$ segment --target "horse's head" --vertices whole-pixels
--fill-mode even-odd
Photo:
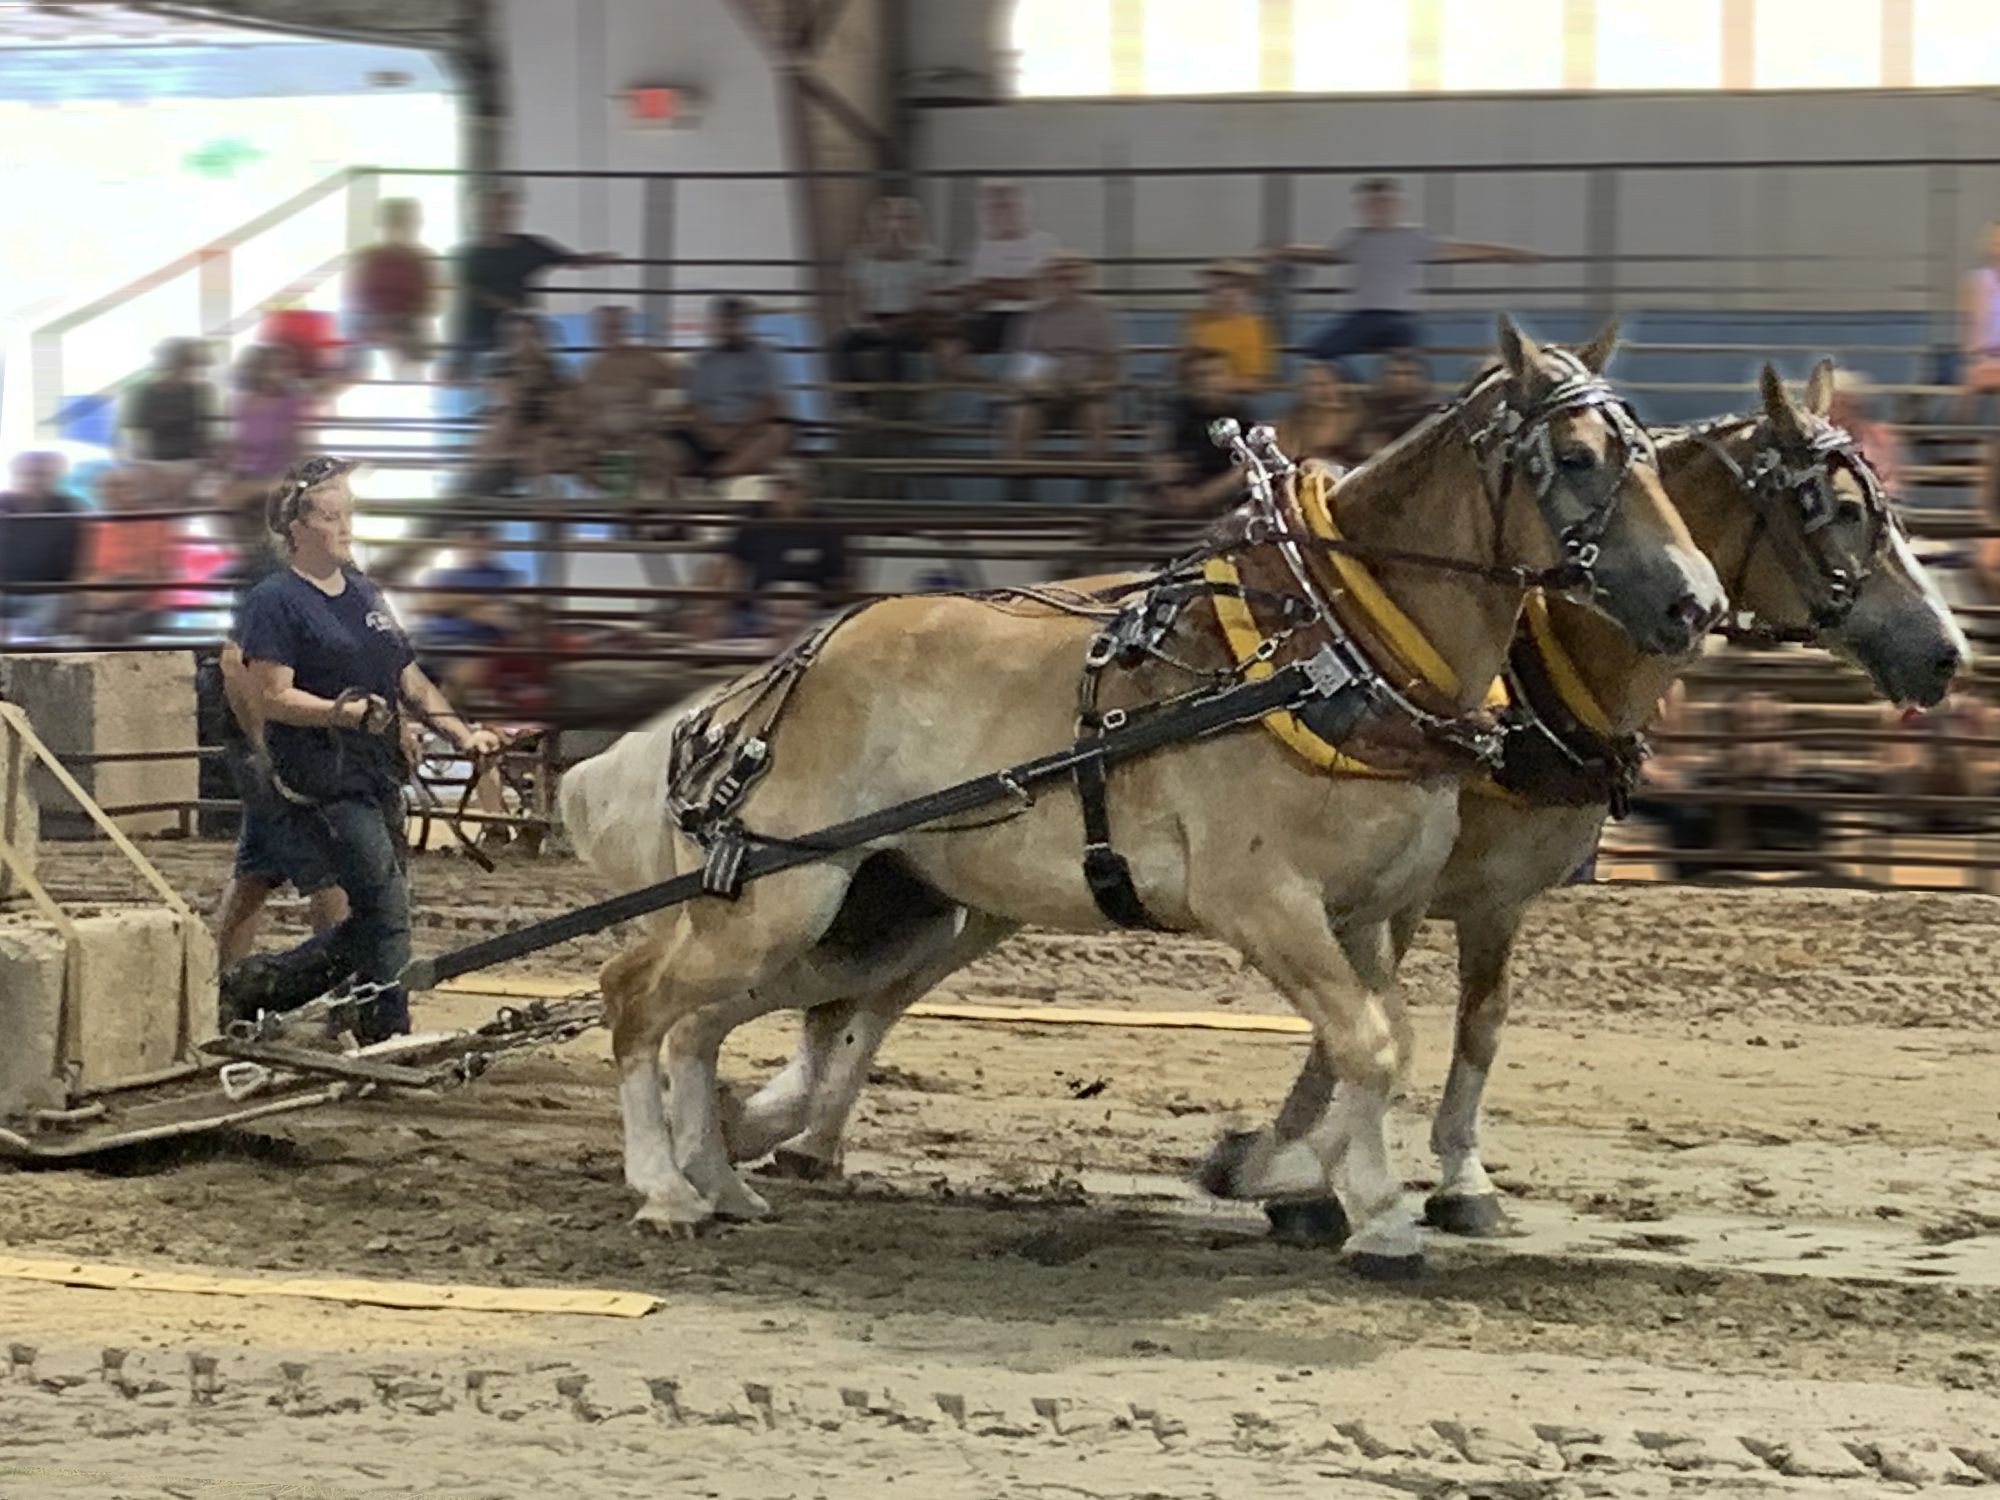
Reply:
[[[1761,378],[1762,413],[1717,444],[1754,508],[1747,548],[1730,584],[1733,605],[1775,631],[1813,638],[1865,671],[1883,696],[1900,703],[1930,705],[1941,701],[1971,652],[1925,567],[1916,559],[1874,471],[1851,435],[1826,420],[1834,389],[1833,362],[1822,360],[1807,383],[1803,407],[1793,401],[1776,369],[1766,363]]]
[[[1711,565],[1693,542],[1660,483],[1651,439],[1600,373],[1615,345],[1615,324],[1578,353],[1540,347],[1503,315],[1499,324],[1501,367],[1490,379],[1499,382],[1496,400],[1473,442],[1483,462],[1489,463],[1488,484],[1500,507],[1503,541],[1510,555],[1533,566],[1562,569],[1565,594],[1607,616],[1644,651],[1675,656],[1693,650],[1725,610],[1726,597]]]

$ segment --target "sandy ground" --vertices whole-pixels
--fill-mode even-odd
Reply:
[[[516,1060],[453,1095],[315,1112],[269,1128],[73,1169],[0,1173],[0,1248],[156,1265],[653,1291],[666,1306],[643,1320],[416,1313],[289,1301],[113,1293],[0,1282],[0,1496],[864,1496],[1052,1496],[1877,1494],[2000,1481],[2000,1039],[1991,1019],[2000,904],[1970,896],[1602,887],[1551,899],[1522,942],[1514,1021],[1490,1095],[1488,1163],[1518,1204],[1518,1238],[1439,1246],[1421,1283],[1388,1287],[1353,1280],[1327,1253],[1269,1243],[1254,1215],[1199,1203],[1177,1181],[1223,1128],[1268,1116],[1297,1062],[1296,1039],[1223,1032],[910,1022],[892,1038],[858,1120],[845,1184],[760,1183],[779,1218],[687,1243],[631,1228],[603,1036]],[[1223,950],[1196,940],[1025,936],[953,981],[945,998],[1030,1004],[1282,1011],[1272,992]],[[589,897],[583,873],[556,860],[479,875],[433,858],[419,863],[420,947],[437,948]],[[1423,1053],[1397,1131],[1413,1186],[1429,1169],[1422,1139],[1446,1054],[1450,964],[1442,932],[1428,934],[1410,970]],[[217,850],[167,847],[162,865],[188,894],[212,903],[223,869]],[[766,1022],[738,1039],[730,1073],[760,1077],[789,1051],[789,1027]],[[113,886],[97,856],[61,854],[55,884],[81,897]],[[586,978],[610,947],[600,938],[535,961],[535,973]],[[471,1020],[491,1001],[435,1001],[432,1019]]]

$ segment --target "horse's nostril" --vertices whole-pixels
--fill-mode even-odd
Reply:
[[[1691,639],[1697,639],[1708,631],[1720,617],[1720,610],[1715,606],[1703,601],[1692,592],[1681,596],[1669,610],[1669,615],[1673,622],[1685,628]]]
[[[1948,681],[1957,674],[1963,664],[1963,655],[1956,647],[1944,646],[1939,649],[1933,661],[1934,670],[1939,678]]]

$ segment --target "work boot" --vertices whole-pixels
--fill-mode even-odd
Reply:
[[[290,1011],[331,990],[345,975],[345,969],[335,956],[325,950],[311,955],[253,954],[224,970],[219,985],[218,1025],[226,1032],[233,1020],[254,1021],[260,1013]]]

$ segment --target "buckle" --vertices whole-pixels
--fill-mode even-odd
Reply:
[[[1125,727],[1129,717],[1127,709],[1115,708],[1103,712],[1098,719],[1099,726],[1102,732],[1115,732]]]
[[[1101,668],[1110,664],[1117,652],[1117,642],[1113,635],[1108,632],[1101,632],[1092,638],[1088,645],[1084,661],[1087,668]]]
[[[1355,673],[1330,645],[1325,645],[1301,663],[1304,673],[1313,692],[1320,697],[1330,697],[1355,681]]]

